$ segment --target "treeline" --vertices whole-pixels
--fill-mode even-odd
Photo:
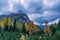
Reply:
[[[0,19],[0,26],[1,30],[6,31],[13,31],[11,32],[17,31],[21,32],[25,31],[29,31],[29,32],[33,29],[34,32],[36,32],[40,29],[38,28],[37,27],[33,22],[33,21],[29,23],[25,22],[27,23],[22,23],[18,22],[16,18],[14,19],[12,19],[9,17],[6,18],[6,17],[2,19]]]
[[[15,31],[19,31],[19,30],[16,26],[16,19],[13,20],[15,21],[11,21],[11,18],[10,17],[6,18],[7,17],[3,18],[4,19],[0,20],[0,26],[1,30],[6,31],[10,31],[14,32]]]
[[[50,25],[50,29],[51,29],[53,35],[56,31],[60,31],[60,19],[59,22],[54,24]]]
[[[58,23],[51,24],[51,25],[47,27],[47,25],[46,23],[43,29],[39,29],[41,30],[37,32],[37,35],[43,35],[43,37],[45,33],[45,36],[47,32],[47,35],[49,31],[49,35],[55,35],[53,34],[57,35],[56,34],[60,33],[60,21],[59,19]],[[44,31],[45,31],[45,32],[44,33]],[[57,33],[57,32],[58,32],[59,33]]]

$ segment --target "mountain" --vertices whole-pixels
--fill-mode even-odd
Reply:
[[[48,23],[49,26],[56,23],[57,25],[58,23],[60,19],[60,18],[57,19],[53,21],[49,22]],[[41,24],[44,25],[45,25],[45,23]]]
[[[44,25],[37,25],[38,28],[43,29],[44,27]]]
[[[30,20],[26,14],[22,13],[12,13],[8,15],[0,15],[0,19],[4,19],[2,18],[7,17],[5,18],[10,17],[12,21],[16,18],[17,22],[30,22]]]
[[[57,25],[60,19],[59,17],[58,19],[57,19],[53,21],[48,23],[48,25],[55,24],[56,23]]]

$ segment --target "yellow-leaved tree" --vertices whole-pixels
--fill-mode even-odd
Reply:
[[[11,18],[9,16],[7,19],[7,24],[10,28],[11,24]]]
[[[33,20],[30,24],[30,26],[35,32],[38,31],[39,31],[39,29],[33,22]]]
[[[21,23],[17,23],[17,26],[21,32],[23,24]]]
[[[2,29],[4,29],[6,24],[7,24],[7,19],[8,18],[4,17],[1,23],[2,25]]]
[[[39,28],[32,22],[34,21],[30,22],[29,33],[29,34],[33,34],[38,31],[39,31]]]
[[[25,23],[26,31],[29,31],[29,25],[30,27],[29,23],[25,22],[27,23]]]
[[[4,17],[2,21],[3,21],[3,24],[4,30],[7,30],[5,31],[9,30],[9,29],[11,25],[11,21],[10,17]]]

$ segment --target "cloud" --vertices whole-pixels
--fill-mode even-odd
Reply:
[[[43,0],[43,5],[44,7],[43,6],[44,11],[46,11],[51,10],[49,11],[54,11],[58,12],[60,9],[60,0],[46,0],[46,3],[45,5],[44,3],[45,1]],[[52,1],[53,4],[51,4]],[[48,4],[48,5],[47,6],[47,4]]]
[[[51,22],[52,21],[56,20],[56,19],[60,18],[60,13],[58,12],[49,11],[45,11],[42,15],[42,17],[39,17],[35,19],[35,21],[41,24],[42,22],[42,24],[47,21]]]
[[[41,14],[34,13],[36,14],[28,14],[28,17],[31,18],[29,19],[33,21],[39,17],[43,17],[42,16]]]
[[[36,14],[33,13],[28,15],[28,18],[29,16],[30,20],[33,20],[35,24],[40,25],[38,24],[43,24],[44,22],[49,21],[50,23],[48,24],[52,24],[52,20],[53,21],[57,20],[56,19],[60,18],[60,13],[59,12],[49,11],[43,11],[45,12],[41,14],[35,13]],[[53,22],[53,24],[54,23],[56,22]]]
[[[5,14],[9,14],[9,12],[17,12],[18,10],[22,11],[26,13],[26,10],[23,5],[22,5],[20,0],[4,0],[0,1],[0,11],[3,11],[1,12],[0,13],[1,15]],[[4,12],[5,12],[5,13],[4,14]]]
[[[21,11],[27,14],[30,19],[30,20],[34,21],[35,24],[42,24],[47,21],[51,22],[52,21],[56,20],[56,19],[60,18],[60,0],[1,0],[0,3],[0,15],[5,14],[9,14],[9,12],[14,12]]]
[[[60,1],[58,0],[43,0],[43,5],[47,7],[52,7],[58,3]]]
[[[46,11],[43,13],[43,17],[44,17],[50,20],[50,21],[54,20],[58,18],[60,18],[60,12],[50,11]]]
[[[28,12],[33,13],[42,13],[42,7],[43,9],[42,2],[43,1],[37,0],[39,1],[34,1],[30,2],[28,8]]]
[[[4,11],[2,12],[7,11],[12,11],[13,7],[12,2],[9,0],[10,1],[6,0],[1,0],[0,3],[0,11]]]
[[[0,15],[2,15],[2,11],[0,11]]]
[[[9,2],[9,11],[13,11],[13,2],[11,0],[7,1]]]
[[[53,0],[45,0],[45,1],[43,0],[43,2],[45,2],[46,4],[44,4],[41,12],[38,13],[42,14],[42,17],[38,17],[38,18],[37,17],[35,21],[38,23],[42,24],[41,23],[44,23],[44,22],[49,21],[50,22],[56,20],[56,19],[60,18],[60,3],[59,3],[60,1],[58,0],[53,1]],[[42,13],[41,13],[42,12]]]
[[[1,0],[0,3],[0,8],[8,6],[8,5],[7,2],[8,4],[7,0]]]

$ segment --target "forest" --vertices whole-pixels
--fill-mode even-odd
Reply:
[[[40,28],[36,25],[35,25],[33,21],[29,22],[30,23],[24,22],[26,23],[21,23],[16,21],[16,17],[15,20],[14,18],[12,22],[10,17],[5,18],[7,17],[5,17],[1,20],[0,21],[0,40],[21,40],[22,34],[25,38],[25,40],[60,40],[60,19],[57,25],[56,23],[49,26],[50,27],[45,27],[48,25],[45,25],[43,29]],[[45,23],[48,24],[48,22]],[[23,37],[23,39],[24,39],[24,38]]]

